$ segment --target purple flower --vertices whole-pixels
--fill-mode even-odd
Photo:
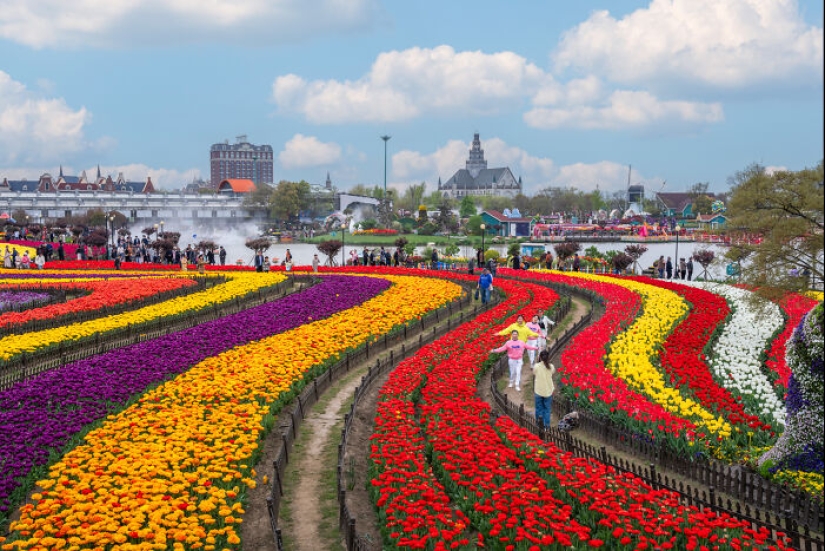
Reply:
[[[127,402],[150,387],[173,377],[205,359],[241,345],[292,329],[306,323],[310,317],[317,320],[358,305],[387,289],[391,283],[384,279],[349,276],[324,277],[320,283],[303,291],[263,305],[191,328],[69,364],[24,381],[0,393],[0,525],[13,499],[12,495],[34,467],[48,464],[55,455],[59,456],[78,433],[90,424],[122,409]]]

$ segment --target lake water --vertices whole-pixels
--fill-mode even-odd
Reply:
[[[272,258],[283,259],[287,249],[292,253],[296,265],[310,265],[313,257],[318,251],[315,244],[295,243],[289,244],[275,244],[265,253]],[[677,253],[675,241],[670,243],[647,243],[648,251],[639,259],[639,265],[644,269],[649,267],[661,256],[676,258]],[[244,239],[238,240],[230,238],[216,240],[226,248],[228,253],[227,262],[234,264],[239,258],[244,264],[252,265],[253,253],[243,245]],[[719,259],[724,253],[726,248],[715,245],[700,243],[680,241],[678,245],[678,257],[687,257],[697,250],[707,248],[714,251]],[[597,250],[603,253],[610,250],[617,250],[622,251],[629,244],[625,242],[611,242],[607,243],[582,243],[582,250],[580,254],[584,254],[584,249],[595,246]],[[710,278],[725,278],[725,263],[718,260],[708,269]],[[351,250],[355,250],[359,255],[363,249],[363,245],[355,247],[345,246],[345,257],[349,259]],[[460,255],[466,257],[474,254],[470,246],[461,247]],[[502,254],[506,253],[506,245],[497,245],[488,248],[496,250]],[[700,274],[703,268],[694,262],[694,277]],[[423,247],[419,247],[415,252],[419,255],[423,253]],[[340,263],[341,255],[340,251],[335,259]],[[325,259],[323,255],[319,255],[323,263]]]

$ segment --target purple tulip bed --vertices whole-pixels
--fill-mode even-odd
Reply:
[[[0,312],[4,312],[8,310],[18,310],[34,303],[39,305],[43,304],[51,299],[51,295],[47,293],[41,292],[15,291],[0,291]]]
[[[0,393],[0,527],[4,524],[13,507],[21,502],[36,480],[43,476],[48,466],[81,441],[84,434],[102,419],[125,408],[147,390],[185,371],[202,360],[238,346],[283,332],[356,306],[386,290],[392,283],[382,279],[352,276],[330,276],[310,288],[263,305],[194,327],[65,365],[22,382]]]

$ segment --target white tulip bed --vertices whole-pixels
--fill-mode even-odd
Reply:
[[[709,363],[718,381],[731,391],[742,396],[746,411],[764,418],[770,418],[784,426],[785,420],[785,407],[783,397],[778,395],[776,389],[763,370],[763,352],[770,346],[772,337],[784,325],[785,321],[778,306],[772,302],[756,297],[750,291],[722,283],[708,282],[680,282],[701,288],[725,297],[733,313],[711,351]]]

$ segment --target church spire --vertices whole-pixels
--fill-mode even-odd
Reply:
[[[469,152],[469,157],[466,163],[466,169],[474,179],[476,178],[481,170],[487,169],[487,162],[484,158],[484,151],[481,147],[479,133],[475,132],[472,146]]]
[[[97,169],[97,175],[96,177],[98,181],[101,177],[101,172],[99,163],[98,162]]]

